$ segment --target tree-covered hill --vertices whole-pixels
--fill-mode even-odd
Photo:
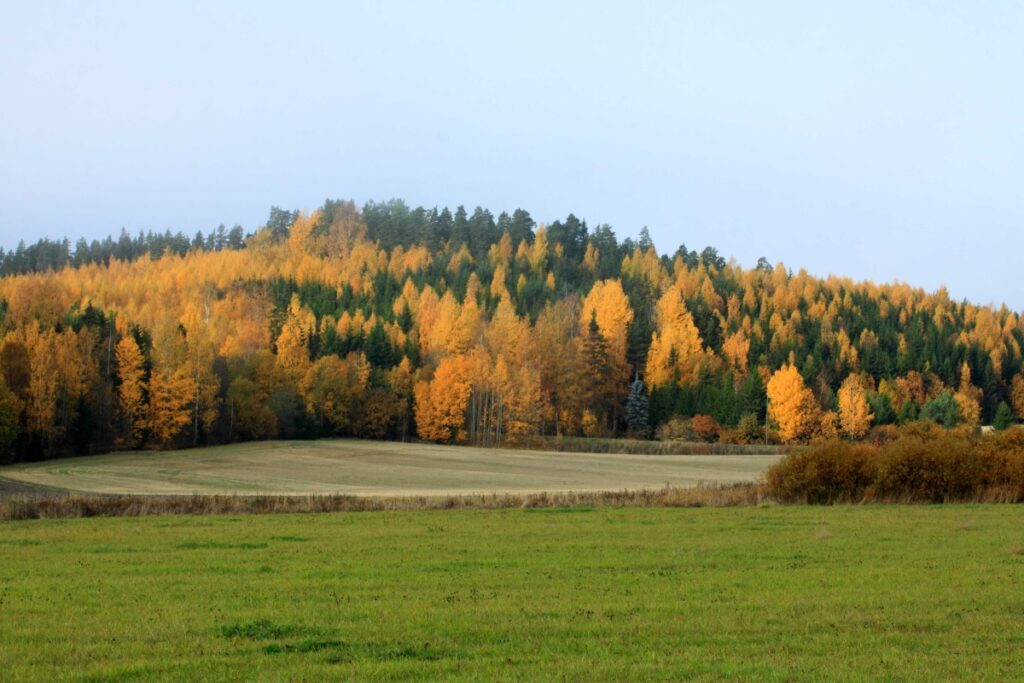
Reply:
[[[163,447],[277,437],[296,438],[333,434],[488,443],[545,435],[646,436],[697,415],[688,424],[697,438],[754,439],[768,416],[779,439],[796,441],[836,433],[860,437],[873,425],[929,419],[948,425],[1013,421],[1024,416],[1023,323],[1017,312],[951,300],[945,292],[813,276],[762,260],[749,270],[722,258],[714,248],[657,253],[645,230],[637,239],[619,240],[609,225],[590,226],[572,215],[542,227],[524,209],[496,216],[484,209],[425,209],[394,200],[385,203],[333,201],[310,213],[272,209],[266,225],[247,234],[239,227],[194,235],[148,233],[89,243],[45,240],[0,255],[0,444],[7,458],[27,459],[143,446]]]

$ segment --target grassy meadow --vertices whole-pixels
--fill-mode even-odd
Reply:
[[[37,520],[0,523],[0,655],[6,680],[509,680],[949,680],[1005,680],[1018,677],[1024,662],[1024,507],[964,506],[761,507],[674,509],[574,508],[530,510],[450,510],[281,515],[195,516]]]

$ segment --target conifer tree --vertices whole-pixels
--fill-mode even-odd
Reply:
[[[1001,431],[1006,429],[1016,423],[1016,420],[1012,410],[1006,402],[1001,402],[998,406],[996,410],[992,425],[996,431]]]
[[[642,380],[637,375],[631,384],[626,406],[627,420],[630,432],[643,438],[647,438],[650,430],[649,419],[649,399]]]

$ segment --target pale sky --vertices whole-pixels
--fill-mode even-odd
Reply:
[[[577,2],[376,2],[275,3],[6,2],[0,9],[0,245],[10,248],[21,239],[99,237],[125,228],[204,232],[222,222],[252,228],[264,222],[270,206],[313,209],[327,198],[404,199],[411,205],[528,209],[536,220],[549,222],[573,212],[593,225],[610,223],[622,239],[648,226],[659,250],[715,248],[751,267],[760,256],[820,275],[832,273],[887,282],[897,279],[930,289],[946,284],[952,296],[1024,309],[1024,282],[1019,274],[1024,243],[1024,2]]]

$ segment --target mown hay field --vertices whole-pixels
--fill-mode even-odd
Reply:
[[[316,514],[178,516],[17,521],[0,523],[0,654],[5,680],[558,680],[581,681],[666,680],[1018,680],[1024,659],[1024,507],[961,505],[955,506],[752,506],[728,508],[593,508],[413,511]]]
[[[334,440],[262,442],[165,452],[128,452],[50,461],[0,468],[0,477],[26,484],[90,493],[179,495],[194,494],[283,495],[335,494],[371,496],[427,496],[490,493],[526,494],[543,492],[632,490],[756,481],[781,455],[656,455],[564,453],[338,439]]]

